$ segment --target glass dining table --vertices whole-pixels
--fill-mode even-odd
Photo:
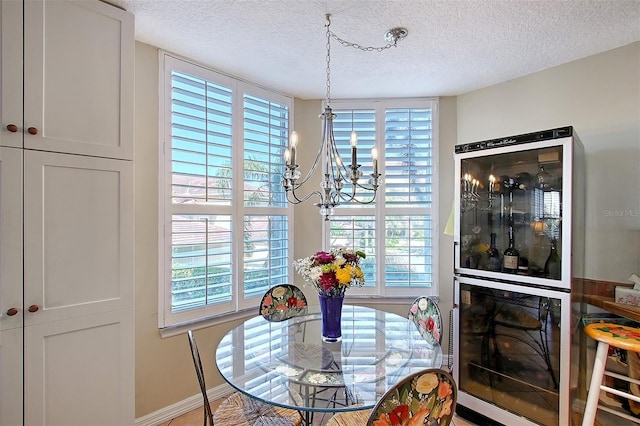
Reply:
[[[440,368],[442,364],[442,350],[440,345],[427,342],[420,334],[414,324],[402,316],[367,307],[344,305],[342,312],[342,341],[334,343],[323,342],[321,336],[321,315],[317,306],[310,306],[308,312],[285,321],[269,322],[261,316],[253,317],[230,331],[221,339],[216,351],[216,365],[223,378],[235,389],[262,402],[299,411],[307,425],[312,424],[314,412],[328,413],[373,408],[385,392],[407,375],[426,368]]]

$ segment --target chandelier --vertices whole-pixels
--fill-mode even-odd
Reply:
[[[334,208],[342,203],[354,202],[360,204],[371,204],[375,199],[376,193],[380,183],[380,175],[378,171],[377,151],[375,147],[371,151],[373,171],[368,179],[363,179],[363,174],[358,163],[357,135],[354,130],[351,134],[351,152],[350,165],[343,160],[336,144],[333,127],[333,121],[336,116],[331,109],[330,80],[330,46],[332,37],[344,46],[351,47],[365,51],[382,51],[396,46],[398,41],[406,37],[409,32],[404,28],[394,28],[386,32],[385,38],[389,43],[382,47],[367,47],[341,39],[330,30],[331,20],[331,15],[326,13],[326,96],[324,110],[319,116],[323,121],[322,139],[320,148],[312,166],[303,179],[297,163],[298,136],[294,130],[290,136],[289,146],[285,151],[285,170],[282,176],[282,185],[285,189],[287,201],[293,204],[299,204],[313,197],[318,197],[319,201],[315,203],[325,220],[329,220],[334,212]],[[319,188],[304,195],[300,195],[301,187],[322,167],[322,174]],[[351,184],[350,191],[343,191],[346,182]],[[361,195],[361,190],[368,194],[364,199]]]

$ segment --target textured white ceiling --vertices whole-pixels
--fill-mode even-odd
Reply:
[[[384,34],[390,28],[400,26],[408,28],[409,35],[394,48],[382,51],[366,52],[341,45],[333,39],[331,45],[331,98],[415,97],[457,95],[628,44],[640,40],[640,0],[276,0],[107,0],[135,14],[136,20],[136,39],[205,64],[215,69],[303,99],[324,99],[326,90],[326,54],[325,13],[332,13],[331,29],[339,37],[364,46],[385,46]]]

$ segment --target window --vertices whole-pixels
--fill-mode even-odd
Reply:
[[[336,117],[334,121],[334,135],[342,155],[349,155],[351,130],[358,133],[358,151],[364,153],[358,157],[364,177],[372,173],[371,157],[367,154],[375,145],[379,153],[378,166],[382,181],[374,202],[366,205],[354,203],[338,206],[331,221],[324,224],[330,247],[349,246],[366,251],[367,257],[362,264],[365,275],[365,288],[357,294],[389,296],[437,295],[437,215],[436,172],[433,160],[437,153],[437,100],[398,100],[379,102],[334,102],[332,106]]]
[[[284,166],[283,155],[287,145],[291,99],[184,61],[161,51],[160,58],[163,79],[161,86],[162,151],[160,155],[160,203],[161,221],[160,250],[160,328],[194,320],[255,308],[265,291],[273,285],[287,282],[291,253],[289,243],[291,209],[288,205],[280,181]]]

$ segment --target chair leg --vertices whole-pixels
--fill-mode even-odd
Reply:
[[[609,346],[609,344],[602,342],[598,342],[595,361],[593,367],[593,371],[589,388],[585,408],[582,426],[593,426],[598,406],[600,394],[600,388],[605,370]]]

